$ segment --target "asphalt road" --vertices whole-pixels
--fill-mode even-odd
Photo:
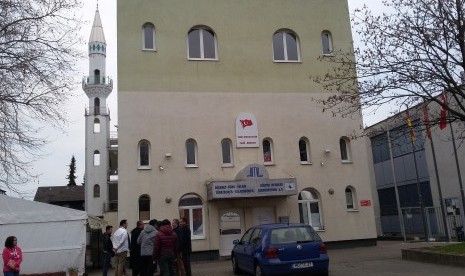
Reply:
[[[402,260],[401,253],[401,248],[412,248],[436,245],[438,243],[404,243],[397,241],[380,241],[376,247],[369,247],[346,249],[329,250],[328,253],[330,257],[330,276],[393,276],[391,275],[400,276],[465,276],[465,269],[463,268],[422,263]],[[193,276],[233,276],[230,260],[222,260],[220,261],[198,262],[192,264]],[[101,275],[101,271],[92,271],[88,276],[94,276]],[[113,275],[113,271],[109,271],[109,275]],[[130,271],[127,276],[131,276]]]

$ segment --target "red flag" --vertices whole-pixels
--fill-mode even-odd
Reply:
[[[416,136],[415,138],[414,130],[411,120],[410,115],[408,111],[406,111],[406,119],[407,125],[410,131],[411,141],[414,142],[416,141]]]
[[[246,126],[251,126],[253,125],[252,120],[248,119],[243,119],[245,120],[240,120],[241,123],[243,128],[248,127]]]
[[[441,108],[440,115],[440,124],[439,126],[441,130],[447,127],[447,111],[445,107],[444,106]],[[441,98],[444,105],[446,106],[448,105],[447,100],[447,99],[444,92],[441,94]]]
[[[429,139],[431,139],[431,135],[430,126],[429,116],[428,109],[426,105],[424,105],[423,108],[423,115],[424,124],[426,128],[426,134]]]

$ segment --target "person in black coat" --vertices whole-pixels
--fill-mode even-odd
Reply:
[[[182,236],[181,247],[180,245],[182,252],[182,258],[186,275],[187,276],[192,276],[190,256],[192,251],[191,236],[191,231],[186,219],[181,217],[180,222],[180,226],[182,230]]]
[[[137,221],[136,227],[131,231],[130,255],[130,267],[132,270],[132,276],[139,276],[140,274],[141,260],[141,256],[140,252],[141,250],[140,246],[137,242],[137,240],[144,227],[144,223],[141,221]]]
[[[105,233],[103,235],[103,269],[102,273],[103,276],[107,276],[108,270],[110,266],[111,258],[112,258],[114,254],[113,250],[113,246],[111,238],[111,233],[112,235],[113,228],[111,225],[107,225]]]

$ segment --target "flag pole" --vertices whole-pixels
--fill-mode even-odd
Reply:
[[[404,239],[404,242],[406,242],[406,237],[405,228],[403,220],[403,214],[401,209],[399,196],[396,178],[394,163],[393,158],[391,142],[390,134],[390,130],[388,129],[387,128],[387,133],[389,152],[390,156],[391,170],[392,170],[394,186],[396,199],[396,205],[398,213],[400,226],[401,230],[401,233]]]
[[[452,140],[454,153],[457,170],[459,183],[461,196],[462,204],[462,216],[464,216],[464,218],[463,222],[465,222],[465,197],[463,185],[462,181],[461,172],[458,159],[456,147],[455,138],[454,132],[452,126],[452,122],[450,122],[449,125],[450,127]]]

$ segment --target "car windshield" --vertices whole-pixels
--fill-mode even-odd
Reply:
[[[292,227],[272,229],[271,234],[271,244],[290,243],[300,243],[318,241],[322,241],[317,232],[310,227],[306,226],[295,226],[297,227]]]

